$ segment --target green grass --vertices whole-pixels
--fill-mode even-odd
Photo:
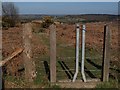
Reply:
[[[71,69],[73,69],[68,71],[69,75],[71,70],[72,75],[73,74],[75,73],[75,47],[66,45],[70,43],[59,41],[61,40],[57,39],[57,60],[56,64],[57,70],[57,81],[65,79],[63,80],[69,79],[68,76],[59,63],[63,61],[69,69]],[[34,84],[45,88],[54,88],[56,89],[61,87],[57,85],[50,85],[50,81],[49,81],[47,73],[46,75],[46,71],[45,67],[44,62],[46,62],[48,63],[48,67],[49,69],[50,58],[49,54],[45,55],[40,55],[40,54],[33,57],[33,58],[35,61],[36,66],[37,76],[34,81]],[[97,78],[101,78],[101,74],[102,58],[102,52],[96,49],[97,48],[92,48],[86,47],[85,52],[85,71],[94,70],[89,72],[94,75]],[[119,86],[120,80],[118,80],[118,82],[112,79],[111,78],[109,82],[102,82],[104,83],[97,84],[96,88],[118,88]],[[44,33],[39,33],[41,32],[33,34],[37,35],[38,39],[42,40],[42,44],[47,46],[48,49],[50,49],[49,36],[45,36],[47,35]],[[9,81],[14,82],[17,84],[22,84],[24,80],[25,79],[18,79],[15,77],[7,75],[6,77],[5,75],[5,79]],[[81,75],[80,70],[81,66],[80,64],[79,69],[78,78],[76,78],[80,80],[82,78]],[[79,61],[81,64],[81,48],[79,48]],[[85,72],[85,74],[87,78],[91,78],[89,74]],[[112,52],[113,55],[116,55],[116,52]],[[69,57],[74,57],[74,58],[67,58]],[[63,46],[63,44],[65,45],[67,46]],[[63,58],[58,58],[61,57]]]
[[[3,58],[1,54],[0,55],[0,60],[4,59]]]
[[[52,88],[56,90],[60,88],[60,86],[58,85],[53,85],[49,88]]]
[[[99,84],[96,85],[96,88],[120,88],[120,87],[119,83],[112,79],[111,78],[109,82],[103,82]]]
[[[75,57],[75,48],[71,47],[57,47],[57,57]]]
[[[4,74],[3,79],[7,81],[12,82],[17,85],[18,85],[19,88],[19,86],[22,87],[26,85],[23,77],[20,77],[18,78],[14,76],[9,75],[5,75]]]
[[[34,56],[34,58],[36,66],[37,76],[34,81],[35,86],[36,85],[40,85],[42,87],[46,87],[46,88],[50,86],[49,83],[48,77],[45,70],[44,61],[47,61],[49,64],[49,54],[45,55],[40,55],[40,54],[36,56]],[[34,33],[38,38],[38,39],[42,40],[42,44],[46,45],[48,48],[49,50],[49,41],[48,37],[45,37],[45,33]]]
[[[62,41],[57,40],[57,60],[56,64],[57,70],[57,81],[60,80],[67,80],[71,78],[72,80],[73,76],[72,77],[71,72],[74,76],[75,70],[75,47],[72,46],[61,46],[61,44],[65,44],[67,45],[67,41],[66,43],[60,42]],[[101,78],[101,73],[102,67],[101,69],[102,63],[102,52],[100,52],[94,48],[90,48],[86,47],[85,60],[85,74],[87,78],[87,79],[92,78],[90,75],[90,73],[97,78]],[[50,84],[50,82],[48,78],[48,74],[46,74],[45,63],[45,61],[48,65],[48,70],[49,68],[50,58],[49,54],[45,54],[47,55],[38,55],[33,57],[34,61],[35,59],[36,66],[37,76],[35,80],[34,79],[34,84],[45,88],[56,88],[54,89],[61,87],[56,85],[52,86]],[[117,87],[117,82],[113,80],[112,80],[109,82],[101,83],[96,86],[96,88],[104,88],[108,87],[112,88],[113,87]],[[45,34],[41,33],[35,33],[38,37],[38,39],[42,39],[42,43],[48,47],[48,49],[50,49],[49,44],[50,46],[49,41],[49,37],[46,37]],[[68,76],[61,66],[60,62],[61,63],[64,62],[62,65],[66,64],[65,65],[70,69],[73,69],[68,71],[66,72],[69,73],[70,77],[68,77]],[[82,78],[81,75],[80,70],[81,66],[80,64],[79,69],[78,78],[76,78],[80,80]],[[81,49],[80,47],[79,54],[79,61],[81,64]],[[13,82],[15,82],[13,81],[16,80],[11,77],[7,78],[7,80],[9,80]],[[92,71],[88,72],[89,70],[94,70]],[[69,57],[74,57],[72,58],[67,58]],[[18,82],[20,82],[19,80]]]
[[[62,42],[58,42],[57,45],[57,65],[56,64],[57,70],[57,81],[60,80],[65,80],[69,79],[68,76],[61,66],[59,62],[64,61],[64,62],[69,69],[73,69],[69,71],[73,72],[71,73],[73,74],[75,73],[74,68],[75,70],[75,58],[66,58],[69,57],[75,57],[75,48],[71,46],[67,47],[64,47],[60,45],[61,43]],[[39,55],[34,57],[34,58],[36,65],[37,76],[35,80],[34,79],[34,84],[45,88],[49,88],[49,87],[54,88],[59,88],[59,86],[53,86],[51,87],[50,84],[48,77],[48,74],[47,76],[44,64],[45,60],[48,64],[48,66],[49,68],[50,58],[49,54],[45,55]],[[86,59],[90,59],[91,61],[100,65],[101,63],[101,61],[99,61],[100,58],[98,54],[97,54],[94,55],[94,54],[95,52],[95,50],[90,51],[89,49],[86,49],[86,51],[89,51],[86,53]],[[49,49],[49,38],[43,36],[45,35],[42,34],[37,35],[40,37],[38,38],[42,38],[43,43],[48,46]],[[89,71],[91,69],[97,70],[97,68],[96,68],[85,60],[85,65]],[[100,77],[101,73],[97,71],[91,71],[91,74],[92,72],[95,76]],[[77,80],[78,78],[79,80],[81,79],[80,66]],[[11,81],[14,82],[14,79],[11,78],[13,77],[7,79]],[[80,63],[81,61],[81,48],[80,50],[80,54],[79,59],[80,57]],[[87,78],[90,78],[90,76],[86,73]],[[63,59],[58,58],[59,57],[65,58]],[[92,56],[93,54],[94,56],[95,57],[89,57]],[[87,53],[89,52],[91,52],[91,53]],[[16,81],[19,82],[21,81]]]
[[[45,69],[44,65],[44,61],[48,60],[47,61],[49,60],[49,57],[40,57],[42,58],[37,58],[35,62],[36,64],[37,77],[36,78],[34,82],[36,83],[34,84],[46,84],[44,83],[48,84],[49,81],[48,80]]]
[[[62,41],[57,40],[57,66],[56,64],[57,70],[57,80],[68,79],[68,76],[61,66],[59,62],[63,62],[62,61],[66,64],[69,69],[73,69],[69,71],[73,72],[71,73],[74,74],[75,72],[75,58],[66,58],[69,57],[75,57],[75,47],[71,46],[67,46],[68,47],[61,46],[61,44],[65,44],[67,45],[67,41],[66,43],[60,42]],[[87,61],[88,58],[90,62],[91,61],[93,64],[97,64],[97,66],[101,66],[102,65],[102,61],[101,52],[96,52],[98,51],[94,48],[90,49],[92,48],[87,48],[86,46],[86,55],[85,66],[87,69],[88,70],[92,70],[94,71],[90,71],[95,77],[100,78],[101,78],[101,69],[99,69],[94,66]],[[47,77],[45,73],[43,72],[45,72],[45,68],[44,65],[41,65],[44,63],[39,63],[39,61],[47,61],[49,63],[49,55],[47,56],[40,56],[39,54],[39,57],[37,61],[36,60],[37,64],[36,62],[37,66],[38,66],[42,66],[40,68],[38,67],[37,67],[38,69],[37,68],[38,72],[38,76],[36,80],[36,83],[43,83],[43,81],[45,81],[49,82],[50,81],[46,79],[48,78],[44,78]],[[45,35],[43,34],[38,33],[38,37],[42,39],[43,43],[48,46],[49,49],[49,37],[45,37]],[[81,63],[81,47],[79,53],[80,54],[79,57]],[[79,71],[78,78],[81,79],[81,75]],[[86,74],[87,78],[91,78],[87,72]],[[61,57],[62,57],[62,59],[58,58]],[[79,66],[79,70],[80,72],[80,68]],[[47,58],[48,58],[48,59],[44,59]],[[43,77],[44,76],[46,77]]]
[[[49,38],[50,37],[46,37],[45,34],[40,34],[39,32],[39,36],[42,40],[44,44],[48,46],[48,49],[50,45],[49,41],[50,43]]]

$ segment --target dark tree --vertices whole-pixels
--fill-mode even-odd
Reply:
[[[2,20],[3,24],[2,22],[4,28],[5,27],[14,27],[18,21],[19,16],[18,13],[18,8],[13,4],[15,3],[9,2],[3,2],[2,5]]]

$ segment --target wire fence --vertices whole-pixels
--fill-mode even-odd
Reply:
[[[103,23],[99,25],[100,24],[93,23],[92,25],[86,24],[87,28],[86,26],[87,31],[86,32],[85,54],[85,74],[87,78],[87,79],[92,78],[97,78],[101,79],[102,77],[102,69],[103,53],[104,29],[104,25]],[[56,67],[57,81],[62,80],[72,80],[75,72],[75,58],[76,60],[75,53],[75,39],[76,39],[75,35],[75,28],[73,25],[74,29],[74,30],[71,30],[71,33],[74,33],[72,34],[67,33],[71,36],[65,36],[66,34],[66,32],[70,32],[70,30],[66,29],[63,31],[60,31],[57,28],[57,33],[60,34],[60,32],[62,33],[62,35],[61,37],[57,36],[57,62]],[[39,63],[39,67],[38,65],[40,71],[40,75],[47,76],[50,80],[50,59],[49,54],[46,56],[44,56],[39,58],[39,62],[37,62],[37,64]],[[82,38],[81,35],[82,35],[80,30],[80,38],[79,53],[80,51],[79,60],[79,71],[77,79],[79,80],[82,79],[81,74],[81,47],[82,41],[81,43]],[[117,34],[117,30],[114,29],[110,27],[112,29],[111,32],[111,44],[113,45],[114,41],[115,42],[112,38],[114,38],[116,41],[117,43],[118,38]],[[114,49],[113,46],[111,46],[111,59],[112,60],[114,56],[115,57],[117,58],[116,53],[119,53],[118,52],[117,47],[118,44],[116,44]],[[64,38],[63,42],[61,42],[62,39],[60,38]],[[48,48],[50,48],[49,45]],[[113,53],[115,53],[115,54],[112,54]],[[113,32],[114,30],[114,34]],[[73,36],[74,38],[72,38]],[[67,40],[69,41],[66,41]]]
[[[85,45],[86,43],[85,52],[85,73],[88,79],[89,78],[101,78],[102,63],[102,59],[103,51],[102,53],[103,46],[103,42],[102,44],[103,38],[103,36],[101,32],[97,30],[95,30],[94,26],[91,26],[92,30],[90,29],[91,30],[86,30],[86,40],[84,41],[86,41]],[[57,73],[57,79],[59,80],[63,79],[63,77],[67,79],[73,79],[73,76],[75,72],[75,47],[69,46],[68,45],[68,50],[66,46],[65,49],[64,46],[61,46],[56,48],[60,49],[58,48],[63,48],[60,52],[61,53],[67,52],[67,53],[66,57],[64,54],[57,57],[57,63],[58,61],[60,65],[58,65],[57,71],[58,75]],[[81,43],[82,38],[81,36],[82,34],[80,32],[80,49],[79,53],[80,51],[79,60],[80,58],[79,65],[79,70],[78,79],[81,79],[81,74],[80,70],[81,66],[81,47],[82,41]],[[71,55],[71,50],[73,50],[74,54]],[[98,40],[99,40],[100,38],[101,42],[97,41]],[[66,45],[67,47],[67,42]]]
[[[75,48],[76,41],[75,43],[76,37],[76,33],[75,26],[73,25],[68,25],[63,28],[61,24],[60,26],[57,26],[57,31],[56,29],[57,35],[57,44],[56,42],[57,47],[56,49],[57,53],[56,58],[57,62],[56,63],[56,67],[57,81],[64,80],[72,80],[75,73],[75,59],[76,59],[75,55],[76,47]],[[85,74],[87,78],[87,79],[96,78],[102,79],[102,71],[103,53],[103,46],[104,28],[104,24],[102,23],[90,23],[92,24],[87,23],[86,26],[86,30],[85,51]],[[32,39],[34,39],[31,46],[34,54],[32,58],[35,60],[36,69],[37,73],[36,82],[40,83],[41,82],[49,82],[50,80],[50,52],[49,54],[50,48],[49,39],[50,37],[48,33],[36,33],[32,32],[34,33],[33,37],[34,36],[36,36],[37,40],[35,40],[35,37]],[[119,39],[120,41],[119,36],[120,34],[118,28],[115,28],[119,26],[118,25],[117,23],[109,23],[110,30],[111,34],[110,43],[111,41],[110,54],[110,75],[111,77],[116,79],[116,80],[120,79],[119,74],[120,76],[120,68],[119,70],[120,64],[120,53],[119,48],[120,46]],[[81,64],[82,52],[81,48],[82,40],[82,34],[80,30],[80,34],[79,57],[79,72],[77,78],[77,80],[81,80],[82,79],[81,72]],[[3,49],[5,49],[9,52],[6,48],[7,48],[5,44],[3,42]],[[5,43],[14,43],[12,42],[16,39],[12,40]],[[37,46],[41,46],[43,45],[43,47],[42,49]],[[33,46],[37,47],[37,49],[36,50]],[[11,46],[15,46],[17,44],[15,44]],[[3,36],[8,36],[4,34]],[[10,70],[13,71],[13,68]],[[13,66],[14,67],[15,67],[14,63]],[[17,59],[16,62],[18,62]],[[22,69],[23,71],[25,70],[23,69]],[[44,46],[45,44],[45,48]]]

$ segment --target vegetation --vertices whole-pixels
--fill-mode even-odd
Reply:
[[[41,25],[37,25],[39,26],[33,26],[32,28],[34,33],[44,33],[45,32],[45,28],[42,28]]]
[[[43,21],[41,25],[42,28],[47,28],[52,24],[54,23],[51,17],[49,16],[45,16],[44,18],[43,16]]]
[[[99,14],[92,14],[78,15],[57,15],[59,16],[55,15],[51,15],[49,16],[39,15],[34,14],[32,15],[22,15],[20,16],[21,20],[21,23],[25,23],[30,22],[33,20],[43,20],[44,21],[42,25],[43,29],[44,28],[48,27],[51,21],[52,21],[53,24],[53,21],[57,21],[61,23],[73,24],[78,23],[82,23],[97,22],[112,21],[113,21],[117,20],[118,16],[117,15],[113,15]],[[49,20],[46,20],[47,19]]]
[[[110,21],[117,20],[118,16],[117,18],[117,15],[108,15],[102,14],[104,15],[98,14],[89,14],[91,15],[87,14],[89,15],[86,14],[84,15],[72,15],[60,16],[56,18],[56,20],[62,23],[72,24],[79,23],[86,23],[95,22],[99,22]]]
[[[103,82],[99,84],[96,85],[96,88],[119,88],[120,87],[118,83],[117,81],[116,83],[116,81],[112,79],[108,82]]]
[[[18,16],[19,18],[18,12],[18,8],[13,4],[15,3],[9,2],[6,2],[2,3],[2,16],[3,14],[2,19],[2,26],[5,27],[9,28],[10,27],[14,27],[18,21]]]
[[[56,64],[57,70],[57,80],[61,80],[72,79],[74,73],[75,65],[75,47],[68,44],[70,43],[66,42],[63,42],[57,38],[57,66]],[[49,53],[45,54],[41,54],[37,52],[37,56],[36,54],[33,58],[34,61],[35,59],[36,66],[37,76],[35,79],[33,84],[29,86],[28,87],[32,87],[31,86],[38,88],[60,88],[60,86],[56,85],[51,86],[50,84],[49,77],[50,79],[49,72],[49,65],[50,57]],[[102,50],[101,52],[95,48],[87,47],[86,46],[86,50],[85,67],[85,73],[87,78],[100,78],[101,80],[102,60]],[[46,33],[41,33],[45,31],[45,29],[49,27],[53,22],[53,18],[52,18],[49,16],[45,16],[44,18],[43,16],[43,21],[42,26],[37,24],[37,26],[35,23],[33,30],[34,28],[34,32],[35,32],[33,36],[35,35],[39,40],[40,42],[36,43],[38,44],[40,43],[42,47],[42,43],[46,46],[48,50],[47,52],[49,52],[50,47],[49,42],[49,36],[46,36]],[[119,87],[120,79],[118,79],[118,81],[111,79],[110,82],[102,82],[95,87],[98,88],[117,88]],[[25,83],[23,77],[20,77],[20,79],[16,77],[15,78],[12,76],[6,75],[5,78],[5,80],[12,82],[13,82],[18,85],[22,87],[24,86],[22,85],[27,85],[23,87],[25,87],[29,84],[27,83]],[[60,19],[62,20],[66,20],[60,22],[65,22],[71,24],[71,23],[82,22],[86,23],[87,22],[93,22],[96,20],[84,20],[86,19],[65,18],[64,17]],[[66,31],[67,31],[68,26],[67,28],[65,23],[65,26],[63,23],[63,30]],[[80,64],[79,68],[81,68],[81,48],[80,51],[80,57],[79,55],[80,60],[79,64]],[[81,75],[79,72],[78,77],[79,81],[81,79]],[[116,68],[115,66],[114,71],[119,71],[119,68]],[[110,68],[110,70],[112,69],[114,68]],[[63,68],[66,67],[66,69]],[[7,25],[6,23],[5,25]]]

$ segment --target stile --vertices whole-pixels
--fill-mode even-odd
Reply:
[[[110,60],[110,31],[107,25],[105,25],[104,28],[104,40],[103,53],[103,68],[102,72],[103,76],[102,74],[103,78],[102,76],[103,82],[108,81],[109,81],[109,74]]]
[[[56,83],[56,29],[55,25],[52,24],[50,27],[50,81],[54,83],[55,81]]]

